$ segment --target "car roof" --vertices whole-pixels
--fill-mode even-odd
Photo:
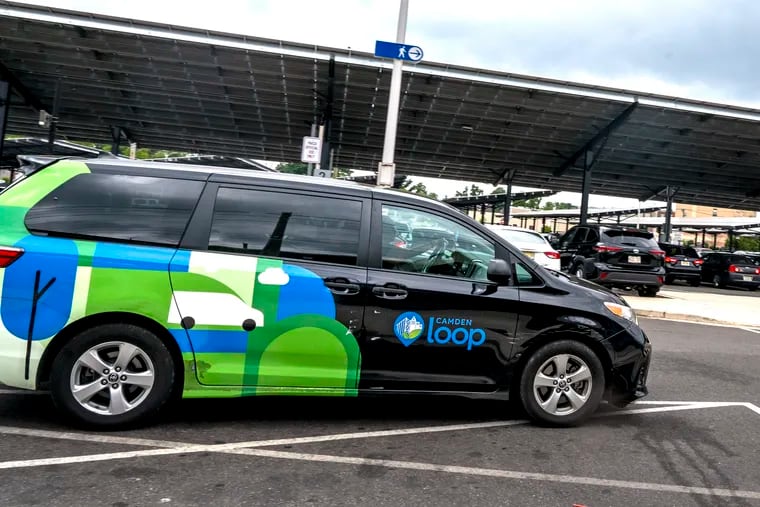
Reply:
[[[90,168],[120,168],[148,169],[190,174],[206,174],[210,177],[222,176],[226,180],[238,179],[242,182],[249,183],[253,181],[288,182],[310,187],[337,190],[341,189],[360,194],[365,193],[370,193],[396,200],[410,201],[435,206],[461,214],[463,213],[452,206],[430,198],[396,189],[391,189],[352,181],[276,172],[269,172],[219,166],[202,166],[188,164],[114,158],[75,158],[87,164]]]

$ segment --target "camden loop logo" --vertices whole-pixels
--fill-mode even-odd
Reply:
[[[424,328],[424,322],[421,316],[414,312],[405,312],[397,317],[394,323],[394,332],[396,336],[403,345],[407,347],[415,341],[422,335]]]

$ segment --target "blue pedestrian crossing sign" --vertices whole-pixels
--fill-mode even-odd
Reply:
[[[423,56],[423,50],[418,46],[410,45],[401,43],[382,41],[376,41],[375,50],[374,55],[378,57],[396,59],[416,63],[422,60]]]

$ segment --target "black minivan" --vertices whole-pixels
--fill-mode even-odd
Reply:
[[[368,394],[450,394],[481,398],[518,399],[532,419],[554,425],[575,425],[590,416],[603,398],[621,406],[645,394],[651,346],[627,302],[604,288],[540,267],[494,233],[445,204],[406,193],[345,182],[232,169],[116,160],[66,160],[42,167],[0,193],[0,283],[0,383],[27,389],[50,389],[56,405],[77,422],[103,428],[124,426],[153,416],[174,394],[192,398],[280,395],[356,396]]]

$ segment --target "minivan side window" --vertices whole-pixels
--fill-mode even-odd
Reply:
[[[147,244],[177,246],[203,189],[204,182],[179,179],[96,173],[86,173],[75,176],[51,192],[30,209],[25,218],[26,227],[33,233],[54,236],[101,240],[115,240]]]
[[[213,216],[208,246],[208,250],[353,265],[358,263],[360,225],[362,206],[361,201],[329,197],[289,193],[281,191],[232,188],[223,187],[218,190]]]
[[[423,211],[383,204],[382,213],[382,268],[418,273],[425,273],[487,281],[487,270],[489,262],[495,257],[494,243],[478,235],[469,229],[455,222],[437,215]]]

